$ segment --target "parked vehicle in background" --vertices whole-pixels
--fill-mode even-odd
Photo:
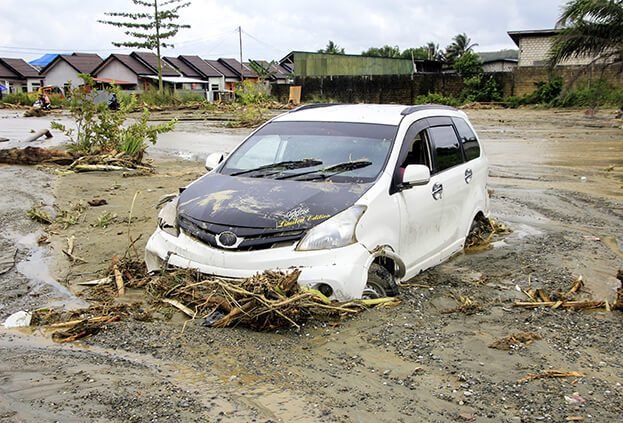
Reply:
[[[445,106],[432,105],[410,106],[388,105],[307,105],[276,117],[263,125],[242,142],[231,154],[216,153],[209,156],[205,166],[211,171],[189,185],[160,211],[157,228],[146,246],[146,263],[151,272],[169,267],[192,268],[206,274],[229,278],[244,278],[263,270],[300,268],[299,283],[339,300],[397,295],[399,283],[445,260],[462,248],[474,221],[488,214],[487,161],[474,130],[464,112]]]

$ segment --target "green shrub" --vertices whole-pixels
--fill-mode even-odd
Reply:
[[[423,95],[415,97],[415,104],[441,104],[450,106],[457,107],[461,105],[461,101],[455,97],[447,96],[437,93],[430,93],[430,91],[427,95]]]
[[[235,91],[236,101],[244,105],[257,104],[266,102],[270,100],[270,97],[268,93],[268,87],[262,83],[250,81],[251,80],[244,80],[236,86]]]
[[[623,88],[616,89],[605,80],[598,80],[591,83],[566,92],[557,98],[553,103],[555,106],[564,107],[589,107],[594,108],[605,105],[610,106],[619,107],[623,106]]]
[[[12,104],[19,105],[31,106],[37,100],[38,96],[36,93],[31,93],[17,92],[19,93],[14,93],[3,95],[1,102]]]

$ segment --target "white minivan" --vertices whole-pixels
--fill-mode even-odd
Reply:
[[[147,243],[145,258],[149,272],[173,268],[193,268],[204,274],[227,278],[244,278],[266,270],[300,269],[299,284],[319,290],[328,297],[339,300],[397,295],[400,283],[445,260],[461,249],[474,222],[488,215],[487,160],[476,134],[465,113],[450,107],[437,105],[402,106],[398,105],[307,105],[281,115],[259,127],[229,154],[215,153],[207,157],[206,166],[210,172],[187,186],[161,210],[156,230]]]

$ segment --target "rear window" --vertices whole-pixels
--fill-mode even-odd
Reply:
[[[475,159],[480,157],[480,148],[479,143],[476,136],[473,132],[469,126],[463,119],[459,118],[453,118],[453,121],[459,134],[462,143],[465,156],[467,161]]]
[[[441,171],[463,163],[460,145],[453,127],[449,125],[447,126],[441,126],[431,127],[429,131],[434,146],[436,159],[436,170]]]

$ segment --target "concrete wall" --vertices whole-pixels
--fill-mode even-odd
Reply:
[[[547,66],[523,67],[518,67],[513,74],[514,80],[513,82],[514,86],[513,95],[521,96],[534,92],[537,82],[550,80],[550,76],[556,75],[563,78],[565,88],[581,86],[585,85],[591,81],[602,79],[606,80],[615,87],[623,87],[623,73],[620,65],[616,66],[609,66],[603,71],[596,67],[572,66],[566,66],[556,67],[552,72]]]
[[[461,78],[456,75],[436,74],[416,74],[412,80],[410,76],[373,76],[363,77],[359,76],[317,77],[295,78],[294,85],[302,85],[302,102],[330,100],[346,103],[414,104],[417,96],[433,92],[456,96],[461,92],[463,85]],[[289,85],[272,84],[272,95],[276,97],[281,101],[287,102],[289,97]]]
[[[518,66],[517,63],[500,61],[484,63],[482,67],[484,73],[505,72],[512,72]]]

